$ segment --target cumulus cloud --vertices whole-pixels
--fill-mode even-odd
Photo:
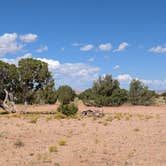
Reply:
[[[94,67],[83,63],[65,63],[63,64],[56,60],[43,58],[36,58],[38,59],[47,63],[48,63],[49,70],[51,71],[55,79],[56,85],[62,85],[67,84],[71,86],[76,89],[85,88],[89,87],[93,81],[93,80],[97,79],[100,70],[98,67]]]
[[[121,67],[118,65],[116,65],[112,68],[115,70],[119,69]]]
[[[48,46],[46,45],[42,46],[40,46],[36,51],[36,52],[41,53],[47,51],[48,51]]]
[[[37,59],[47,63],[49,68],[49,69],[53,70],[58,68],[60,66],[60,62],[56,60],[49,59],[45,58],[37,58]]]
[[[113,48],[112,47],[111,43],[106,43],[104,44],[100,44],[99,46],[99,50],[104,51],[109,51]]]
[[[149,80],[141,79],[142,82],[147,85],[166,85],[166,80]]]
[[[160,45],[156,46],[155,46],[149,49],[150,52],[159,53],[166,53],[166,47],[162,46],[158,46]]]
[[[85,45],[81,47],[80,48],[81,51],[89,51],[93,49],[95,47],[91,44],[86,44],[88,45]]]
[[[121,81],[119,82],[124,81],[130,82],[132,79],[131,75],[127,74],[121,74],[119,75],[115,78],[119,80],[117,81]]]
[[[0,55],[3,55],[11,53],[12,55],[12,53],[16,53],[17,51],[22,50],[20,49],[24,46],[23,45],[18,43],[17,41],[18,35],[16,33],[12,33],[8,34],[10,33],[5,33],[4,35],[0,36]]]
[[[30,43],[35,41],[36,40],[38,36],[36,34],[28,33],[30,34],[21,35],[19,36],[20,40],[26,43]]]
[[[129,44],[126,42],[122,42],[118,47],[118,48],[113,51],[116,52],[120,52],[125,50],[127,46],[128,48]]]
[[[83,78],[88,78],[92,77],[98,73],[100,69],[97,67],[93,67],[89,65],[82,63],[67,63],[61,64],[59,61],[51,59],[41,58],[37,58],[37,59],[42,61],[48,63],[48,65],[50,69],[53,73],[56,76],[71,78],[80,77],[80,79]]]
[[[115,77],[121,84],[122,85],[129,85],[129,84],[132,80],[133,79],[139,80],[149,87],[153,89],[155,88],[156,89],[160,89],[165,87],[166,85],[166,80],[162,79],[164,80],[150,79],[152,80],[148,79],[144,79],[135,77],[133,77],[129,74],[122,74],[118,75],[117,77]]]
[[[8,54],[14,54],[22,50],[25,45],[25,43],[29,43],[35,41],[37,39],[37,35],[35,34],[30,33],[28,34],[23,35],[19,35],[16,33],[6,33],[0,36],[0,56],[2,56]],[[41,48],[40,48],[39,52],[40,51],[44,50],[49,49],[45,46]]]

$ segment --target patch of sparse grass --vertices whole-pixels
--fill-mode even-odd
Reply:
[[[108,125],[108,122],[107,121],[103,121],[103,125],[106,126]]]
[[[53,117],[53,119],[63,119],[67,118],[67,116],[59,112],[57,112]]]
[[[70,129],[68,132],[69,133],[65,136],[69,138],[72,136],[73,132],[74,131]]]
[[[135,115],[140,119],[138,120],[144,120],[144,115],[140,114]]]
[[[128,156],[129,158],[134,157],[136,150],[137,149],[135,149],[131,150],[128,154]]]
[[[19,139],[17,140],[15,141],[17,142],[14,142],[15,147],[18,148],[25,146],[24,145],[24,143]]]
[[[11,114],[1,114],[0,117],[4,117],[9,119],[10,118],[20,118],[24,115],[22,115],[18,113],[15,113]]]
[[[103,124],[105,126],[109,125],[107,124],[109,123],[105,120],[98,121],[99,124]]]
[[[50,153],[57,152],[58,152],[58,147],[56,146],[50,146],[48,149]]]
[[[81,115],[76,113],[77,114],[72,115],[67,118],[70,118],[80,120],[81,120]]]
[[[37,154],[37,160],[39,160],[45,163],[51,163],[52,162],[49,154],[47,153],[43,153],[45,154]]]
[[[125,118],[126,121],[130,120],[130,118],[131,117],[127,116]]]
[[[112,122],[114,119],[114,117],[110,116],[109,115],[106,119],[106,121]]]
[[[35,117],[31,117],[29,121],[29,123],[33,123],[36,124],[38,120],[39,117],[37,116],[33,116]]]
[[[46,118],[46,120],[47,122],[53,119],[54,119],[53,115],[48,115]]]
[[[135,128],[134,130],[135,132],[139,132],[141,130],[139,128]]]
[[[5,137],[6,133],[3,131],[4,132],[0,132],[0,138],[1,138]]]
[[[119,112],[115,113],[114,118],[115,119],[119,120],[123,119],[124,116],[123,113],[117,113]]]
[[[53,115],[48,115],[46,119],[46,121],[55,120],[53,119],[58,119],[58,120],[67,118],[67,116],[59,112],[55,112],[57,113]]]
[[[67,144],[66,140],[62,139],[60,140],[59,140],[58,144],[61,146],[65,146]]]

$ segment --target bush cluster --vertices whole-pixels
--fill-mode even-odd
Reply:
[[[77,106],[74,105],[76,104],[71,103],[69,104],[62,104],[58,107],[58,111],[62,113],[67,116],[71,116],[76,114],[78,110]]]
[[[79,98],[83,101],[85,105],[90,106],[119,106],[127,102],[131,103],[133,105],[149,105],[153,104],[154,100],[155,96],[156,98],[156,93],[153,91],[148,89],[148,87],[144,85],[141,81],[137,80],[133,80],[131,81],[129,91],[120,88],[118,80],[114,80],[111,75],[107,75],[103,77],[99,77],[99,79],[93,83],[93,84],[92,88],[86,90],[79,95]]]
[[[128,93],[125,89],[121,89],[119,86],[119,82],[118,81],[113,79],[111,75],[107,75],[103,77],[99,77],[99,79],[93,83],[93,85],[91,89],[88,89],[81,93],[79,97],[83,100],[84,104],[91,106],[118,106],[123,104],[127,101],[128,97]]]

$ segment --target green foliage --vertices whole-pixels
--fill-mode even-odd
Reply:
[[[65,86],[60,86],[57,91],[58,101],[63,105],[64,104],[68,104],[72,101],[74,101],[75,95],[75,93],[70,86],[64,85]]]
[[[165,92],[161,94],[161,96],[166,97],[166,92]]]
[[[141,81],[137,80],[132,80],[132,82],[130,84],[129,99],[131,103],[131,104],[136,105],[151,105],[153,101],[153,97],[155,96],[155,92],[148,89],[149,88],[145,86]]]
[[[36,92],[35,92],[33,101],[35,102],[33,103],[46,104],[54,104],[57,100],[57,93],[54,87],[54,82],[53,80],[49,82],[43,89]]]
[[[58,111],[62,113],[67,116],[71,116],[76,114],[78,110],[78,107],[76,106],[72,103],[68,104],[62,104],[58,107]]]
[[[2,61],[0,61],[0,79],[1,77],[0,82],[0,97],[3,101],[4,97],[4,89],[5,89],[9,92],[14,94],[15,93],[17,92],[18,88],[19,81],[19,77],[17,69],[18,68],[14,65],[13,64],[11,65]]]
[[[19,62],[18,67],[20,78],[20,88],[22,92],[22,102],[28,101],[26,102],[31,103],[31,96],[34,94],[31,94],[39,90],[42,90],[52,79],[51,73],[49,72],[47,63],[43,62],[42,61],[30,58],[25,58],[27,59],[21,59]],[[29,97],[30,94],[30,99]]]
[[[127,90],[123,89],[117,89],[113,91],[111,98],[111,105],[114,106],[118,106],[124,104],[126,101],[127,103],[128,98],[128,94]]]
[[[114,90],[119,88],[119,83],[118,81],[113,79],[112,76],[113,75],[106,75],[103,77],[99,77],[99,79],[93,83],[92,90],[94,93],[102,96],[111,96]]]
[[[93,85],[91,89],[88,89],[83,92],[79,95],[79,98],[83,100],[84,104],[88,105],[89,106],[118,106],[122,104],[127,101],[128,97],[128,94],[126,90],[122,89],[120,89],[118,81],[113,79],[111,75],[107,75],[103,77],[99,77],[99,79],[93,83]]]
[[[26,58],[28,59],[21,59],[19,62],[18,67],[12,64],[13,65],[0,61],[0,78],[4,78],[0,80],[0,101],[1,103],[4,99],[5,95],[4,90],[5,88],[10,94],[11,92],[14,96],[15,102],[20,103],[24,103],[25,101],[30,104],[37,103],[41,103],[45,104],[46,103],[51,104],[56,102],[57,96],[54,86],[54,81],[52,77],[50,72],[49,72],[47,63],[43,62],[42,61],[30,58]]]

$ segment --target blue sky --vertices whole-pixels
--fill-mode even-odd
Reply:
[[[20,58],[31,57],[48,62],[49,68],[52,72],[55,79],[56,86],[63,84],[69,84],[75,89],[84,89],[90,87],[93,81],[98,75],[111,74],[120,81],[122,87],[127,87],[132,78],[137,78],[141,80],[152,89],[166,89],[166,26],[165,17],[166,19],[166,1],[164,0],[105,0],[33,0],[0,0],[0,59],[7,62],[16,64]]]

